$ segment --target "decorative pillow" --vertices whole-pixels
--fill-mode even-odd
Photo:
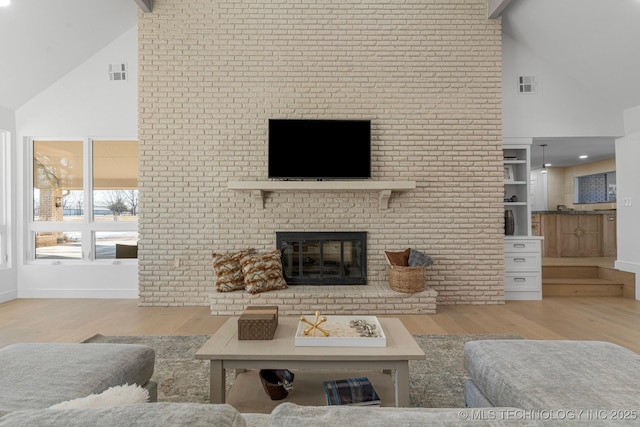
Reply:
[[[409,266],[408,262],[411,250],[412,249],[408,248],[401,252],[396,252],[384,251],[391,265],[400,266]]]
[[[411,248],[410,255],[408,261],[408,265],[413,267],[418,266],[428,266],[433,264],[433,259],[429,256],[421,252]]]
[[[127,385],[115,386],[110,388],[99,394],[92,394],[88,396],[65,401],[59,403],[51,406],[50,409],[55,409],[57,410],[102,407],[108,407],[140,403],[146,403],[149,399],[149,391],[135,384]]]
[[[245,286],[241,263],[241,259],[245,256],[254,252],[254,249],[246,249],[238,252],[222,254],[220,253],[213,253],[213,265],[216,278],[214,282],[218,292],[228,292],[238,290],[243,290]]]
[[[244,277],[245,287],[247,292],[254,294],[272,290],[284,289],[288,287],[283,276],[283,270],[280,250],[276,249],[265,254],[251,254],[244,256],[241,260],[242,269]]]

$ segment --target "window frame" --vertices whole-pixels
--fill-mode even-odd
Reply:
[[[11,156],[10,147],[11,133],[3,129],[0,129],[0,167],[0,195],[0,270],[11,268],[11,242],[10,229],[11,217],[10,213],[11,179]]]
[[[134,141],[138,142],[138,138],[106,137],[73,137],[69,138],[35,137],[28,137],[26,146],[27,176],[29,195],[26,199],[25,208],[29,215],[27,223],[27,244],[25,252],[27,264],[64,264],[68,265],[83,264],[137,264],[138,258],[106,259],[97,259],[95,254],[96,232],[122,232],[139,231],[139,221],[113,222],[96,222],[94,218],[93,169],[93,141]],[[34,208],[34,160],[34,141],[54,142],[59,141],[82,141],[83,151],[83,209],[84,213],[82,222],[48,221],[35,221],[33,216]],[[37,232],[81,232],[81,259],[36,259],[36,236]]]

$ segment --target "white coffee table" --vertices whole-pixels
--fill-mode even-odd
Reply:
[[[195,355],[196,359],[210,360],[210,403],[225,403],[226,387],[225,371],[229,369],[244,370],[273,369],[308,370],[331,370],[369,371],[376,370],[390,372],[394,381],[396,406],[409,407],[409,360],[424,360],[425,354],[398,318],[378,318],[386,336],[386,347],[306,347],[296,346],[294,341],[299,317],[281,317],[273,340],[238,340],[237,331],[237,317],[230,318],[223,325],[203,346]]]

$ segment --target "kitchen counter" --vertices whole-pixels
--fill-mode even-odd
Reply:
[[[542,251],[543,257],[615,257],[617,252],[616,233],[616,209],[604,209],[602,210],[586,210],[536,211],[532,212],[531,222],[532,234],[544,237]]]
[[[561,210],[539,211],[533,211],[532,214],[550,214],[571,215],[583,215],[606,214],[615,214],[617,211],[614,209],[605,209],[601,210]]]

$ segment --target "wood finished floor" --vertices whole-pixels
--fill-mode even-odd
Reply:
[[[478,305],[438,306],[437,314],[399,316],[411,334],[517,334],[529,339],[603,340],[613,342],[640,353],[640,301],[618,297],[548,297],[541,301],[511,301],[498,305]],[[19,299],[0,304],[0,348],[15,342],[79,342],[95,334],[112,335],[191,335],[212,333],[228,318],[220,316],[211,316],[209,307],[138,307],[137,300],[124,299]]]

